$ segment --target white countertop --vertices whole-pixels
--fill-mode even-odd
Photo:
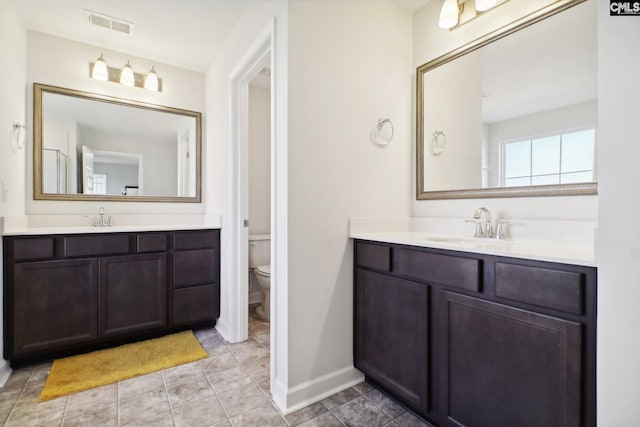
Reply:
[[[470,237],[474,234],[463,233],[435,232],[424,225],[424,220],[420,219],[420,226],[416,226],[416,221],[406,221],[406,227],[402,227],[402,221],[394,220],[385,226],[379,227],[371,223],[367,226],[366,222],[358,222],[358,219],[350,219],[349,238],[414,246],[517,258],[594,267],[595,265],[593,239],[572,239],[565,235],[555,240],[545,238],[519,237],[502,240]],[[590,228],[586,226],[582,231],[587,234]],[[397,226],[398,230],[388,230]]]
[[[43,218],[17,217],[3,217],[0,229],[3,236],[31,235],[74,234],[143,232],[180,230],[221,229],[221,216],[185,216],[183,221],[172,221],[166,216],[139,215],[114,216],[114,221],[117,225],[106,227],[96,227],[90,226],[90,216],[66,216]]]

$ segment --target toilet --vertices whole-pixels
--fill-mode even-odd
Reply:
[[[255,279],[262,292],[262,303],[257,307],[256,311],[257,315],[268,322],[270,319],[270,235],[249,235],[249,268],[250,280]]]

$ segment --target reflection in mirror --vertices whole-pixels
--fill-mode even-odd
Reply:
[[[120,200],[200,202],[200,139],[201,117],[200,113],[166,107],[157,106],[38,84],[34,84],[34,198],[52,200]]]
[[[595,159],[597,111],[596,0],[564,2],[565,8],[541,11],[533,25],[529,22],[516,25],[510,29],[477,41],[418,68],[418,132],[417,181],[418,199],[575,194],[595,194],[597,174]]]

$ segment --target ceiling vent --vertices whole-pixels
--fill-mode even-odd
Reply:
[[[93,25],[124,34],[131,36],[133,35],[134,28],[134,24],[130,22],[95,12],[87,10],[85,10],[85,15],[89,24]]]

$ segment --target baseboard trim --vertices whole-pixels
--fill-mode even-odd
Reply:
[[[4,387],[4,386],[7,382],[12,372],[12,370],[7,360],[2,359],[0,363],[0,387]]]
[[[221,317],[219,317],[216,322],[215,328],[218,332],[225,340],[229,341],[229,333],[227,325],[223,322]]]
[[[286,404],[281,405],[282,402],[276,402],[279,408],[283,409],[284,415],[294,412],[359,383],[365,380],[363,373],[356,369],[351,365],[300,384],[296,386],[289,388],[286,394]]]

